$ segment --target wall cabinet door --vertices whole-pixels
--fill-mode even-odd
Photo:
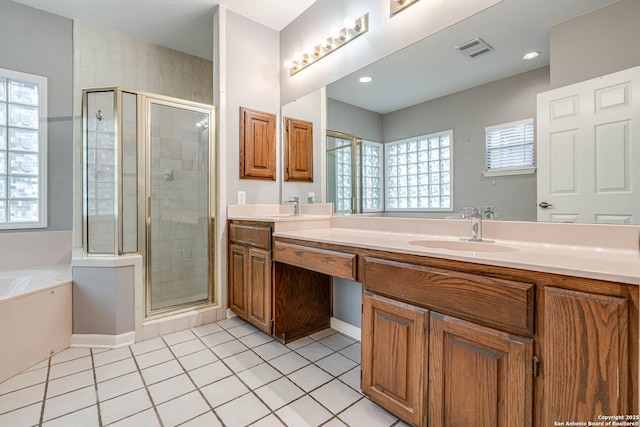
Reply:
[[[235,244],[230,244],[228,257],[229,261],[228,276],[228,283],[229,281],[228,292],[229,306],[234,313],[243,318],[247,319],[247,305],[248,301],[247,288],[247,269],[248,249],[243,246]]]
[[[272,281],[271,252],[265,250],[254,248],[249,248],[248,253],[249,274],[248,289],[248,321],[266,333],[271,333]]]
[[[427,341],[423,338],[428,320],[428,311],[406,304],[371,294],[365,293],[363,300],[362,343],[362,391],[374,401],[412,425],[421,425],[423,417],[423,407],[425,399],[424,380],[426,366],[426,349]]]
[[[270,113],[248,109],[240,106],[240,179],[249,179],[276,180],[276,140],[275,136],[276,122],[276,115]]]
[[[541,425],[552,425],[554,421],[574,420],[579,421],[598,421],[598,415],[613,414],[629,414],[629,390],[628,375],[629,371],[628,348],[628,306],[627,299],[555,288],[546,288],[544,295],[544,348],[541,363],[543,379],[543,405]]]
[[[313,182],[313,123],[301,120],[289,118],[285,118],[285,127],[286,131],[285,140],[285,181],[290,181]]]
[[[475,426],[491,427],[506,426],[528,427],[532,425],[532,383],[533,341],[451,317],[431,312],[429,336],[429,363],[428,386],[429,394],[428,427]]]

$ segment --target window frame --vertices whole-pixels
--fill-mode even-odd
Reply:
[[[3,199],[6,203],[6,222],[0,222],[0,231],[11,230],[46,228],[47,224],[48,199],[47,196],[47,168],[48,156],[47,152],[48,144],[47,138],[48,134],[47,120],[48,116],[47,111],[47,77],[0,68],[0,78],[5,79],[7,91],[5,101],[0,101],[7,105],[6,117],[7,121],[3,127],[7,130],[6,141],[6,147],[3,151],[7,152],[6,167],[6,193]],[[9,217],[9,164],[8,153],[10,152],[9,147],[9,105],[8,80],[14,80],[37,84],[38,86],[38,114],[39,118],[38,131],[39,144],[38,157],[38,176],[39,180],[38,193],[38,206],[39,220],[32,222],[12,222],[8,221]]]
[[[384,144],[384,168],[383,172],[384,176],[384,212],[422,212],[426,213],[455,212],[454,203],[454,148],[453,129],[440,131],[395,141],[391,141]],[[387,151],[390,146],[435,137],[440,137],[444,135],[449,135],[449,174],[450,174],[449,189],[450,206],[446,208],[389,208],[389,192],[387,186],[389,179],[387,161],[388,163]]]
[[[484,177],[491,177],[516,175],[533,174],[536,170],[536,157],[535,152],[536,148],[535,121],[532,117],[526,119],[490,126],[485,127],[485,170],[481,171]],[[487,136],[488,132],[498,130],[512,128],[521,125],[532,125],[533,129],[533,140],[532,144],[533,154],[533,165],[522,165],[510,167],[493,168],[491,169],[487,168],[489,149],[487,146]],[[523,146],[528,144],[523,142]]]

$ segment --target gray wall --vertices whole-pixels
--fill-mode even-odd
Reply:
[[[72,226],[72,161],[73,157],[72,126],[72,21],[52,14],[18,4],[8,0],[0,0],[0,68],[4,68],[47,77],[48,99],[47,109],[48,113],[48,230],[70,230]]]
[[[536,117],[536,94],[549,90],[549,67],[544,67],[460,92],[383,115],[383,142],[389,142],[445,130],[453,129],[454,143],[453,151],[454,161],[454,211],[460,211],[466,206],[477,206],[492,205],[500,214],[496,219],[536,221],[536,174],[485,178],[481,174],[485,167],[485,127],[513,121]]]
[[[80,334],[117,335],[134,331],[134,266],[112,268],[88,267],[73,267],[73,334]]]
[[[284,145],[286,130],[284,127],[284,119],[288,117],[312,122],[313,126],[313,182],[290,182],[284,181],[284,149],[281,153],[283,166],[278,174],[278,178],[282,181],[281,192],[282,200],[287,200],[293,196],[298,196],[301,203],[307,203],[309,193],[313,192],[315,198],[319,201],[323,192],[322,177],[325,174],[322,168],[324,164],[323,158],[324,154],[323,143],[323,138],[326,133],[323,124],[323,116],[326,110],[325,106],[325,89],[319,89],[282,107],[282,116],[281,137],[282,145]]]
[[[622,0],[552,27],[550,39],[551,49],[551,88],[557,88],[621,70],[640,65],[640,50],[637,45],[640,38],[640,0]]]
[[[378,113],[374,112],[339,101],[332,99],[327,99],[327,129],[346,133],[362,137],[367,141],[374,142],[383,142],[382,123],[382,115]]]
[[[227,193],[228,204],[237,204],[237,190],[246,191],[246,204],[263,204],[280,203],[279,190],[279,181],[239,179],[239,107],[246,107],[278,115],[276,134],[277,159],[276,168],[277,176],[281,177],[280,115],[279,80],[279,33],[269,28],[226,9],[222,30],[227,44],[224,47],[226,51],[221,66],[225,69],[222,93],[226,93],[226,105],[220,107],[226,109],[225,120],[226,136],[218,142],[226,145],[226,171]]]

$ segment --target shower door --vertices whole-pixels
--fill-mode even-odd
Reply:
[[[363,212],[361,191],[362,187],[361,154],[363,139],[355,136],[333,131],[327,131],[327,201],[334,204],[335,213],[359,213]]]
[[[147,315],[165,312],[212,302],[212,270],[213,224],[213,204],[210,198],[210,190],[213,186],[210,174],[213,152],[210,142],[213,134],[208,125],[213,122],[211,109],[157,99],[147,99],[147,127],[146,186],[147,208],[146,216],[147,238]]]

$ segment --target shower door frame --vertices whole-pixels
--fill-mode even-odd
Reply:
[[[364,138],[356,135],[330,130],[326,130],[326,139],[331,138],[341,139],[346,141],[350,140],[351,154],[351,214],[363,213],[363,198],[357,191],[363,192],[363,171],[362,152],[364,145]],[[336,151],[350,147],[346,144],[339,147],[327,148],[325,154],[325,158],[328,152]],[[325,145],[328,147],[328,143]]]
[[[216,249],[217,234],[215,216],[217,211],[216,154],[217,148],[215,140],[216,120],[215,107],[205,104],[165,96],[142,92],[136,92],[139,96],[139,115],[145,120],[138,120],[139,141],[138,162],[139,171],[138,178],[138,206],[145,209],[139,209],[138,227],[139,245],[140,252],[143,258],[143,289],[144,311],[145,321],[163,317],[169,313],[173,314],[216,305],[217,301],[219,288],[216,283]],[[151,311],[151,294],[150,290],[151,266],[151,196],[151,108],[152,104],[188,110],[205,114],[209,116],[208,135],[208,159],[209,163],[208,178],[208,251],[208,299],[203,302],[190,302]]]

